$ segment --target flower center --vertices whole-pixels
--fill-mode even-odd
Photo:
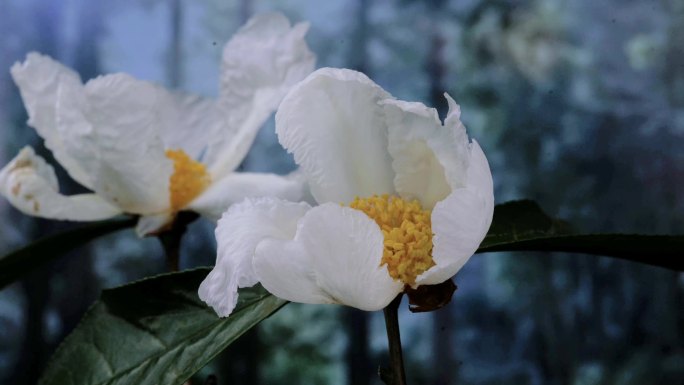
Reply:
[[[200,194],[204,191],[211,181],[210,177],[206,169],[205,165],[193,159],[181,149],[175,150],[170,149],[165,151],[166,157],[172,160],[174,165],[174,171],[170,178],[170,202],[172,211],[176,212],[182,209]]]
[[[387,265],[390,276],[409,285],[414,285],[417,277],[435,264],[432,258],[432,245],[431,212],[423,209],[417,200],[407,201],[402,198],[385,194],[381,196],[374,195],[368,198],[357,198],[348,206],[362,211],[374,220],[380,227],[384,236],[384,250],[381,265]]]

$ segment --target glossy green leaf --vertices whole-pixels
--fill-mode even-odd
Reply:
[[[97,238],[126,228],[133,227],[136,222],[136,218],[127,218],[95,222],[40,239],[22,248],[12,252],[0,258],[0,289],[20,278],[25,274],[39,266]]]
[[[680,271],[684,271],[684,236],[621,234],[575,234],[567,223],[547,216],[535,202],[525,200],[505,203],[496,206],[492,226],[477,252],[518,251],[570,252],[614,257]]]
[[[99,301],[90,309],[74,332],[66,338],[49,363],[39,384],[48,385],[181,384],[245,332],[284,306],[287,302],[271,295],[259,286],[241,290],[237,307],[229,318],[220,318],[198,298],[197,291],[201,282],[208,273],[210,269],[198,269],[150,278],[117,288],[104,291]]]

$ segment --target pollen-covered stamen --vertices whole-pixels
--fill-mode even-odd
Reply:
[[[166,157],[172,160],[174,165],[174,171],[170,179],[170,203],[172,211],[178,211],[182,209],[200,194],[204,191],[211,181],[210,176],[206,169],[205,165],[193,159],[186,153],[182,149],[176,150],[166,150]]]
[[[374,220],[380,227],[384,236],[384,250],[381,265],[387,265],[390,276],[409,285],[414,285],[416,277],[435,265],[431,255],[432,249],[431,212],[423,209],[417,200],[407,201],[399,197],[386,195],[379,196],[375,195],[368,198],[357,198],[348,206],[362,211]]]

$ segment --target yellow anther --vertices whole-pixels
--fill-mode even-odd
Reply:
[[[380,227],[384,236],[384,249],[381,265],[387,265],[390,276],[409,285],[414,285],[416,277],[435,265],[431,255],[432,249],[431,212],[423,209],[417,200],[407,201],[399,197],[386,195],[379,196],[375,195],[368,198],[357,198],[348,206],[362,211],[375,221]]]
[[[182,209],[206,189],[206,187],[210,184],[211,180],[205,166],[201,163],[193,159],[186,153],[182,149],[176,150],[166,150],[166,157],[172,160],[174,165],[174,171],[170,179],[170,202],[172,211],[178,211]]]

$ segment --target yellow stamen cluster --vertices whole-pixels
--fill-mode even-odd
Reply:
[[[166,150],[166,157],[172,160],[174,165],[174,171],[170,179],[170,202],[172,211],[178,211],[182,209],[201,193],[204,191],[211,181],[210,177],[206,169],[205,165],[193,159],[186,153],[182,149],[176,150]]]
[[[362,211],[374,220],[380,227],[384,236],[384,250],[381,265],[387,265],[390,276],[409,285],[414,285],[417,277],[435,264],[432,258],[432,245],[431,212],[423,209],[417,200],[407,201],[399,197],[386,195],[379,196],[375,195],[368,198],[357,198],[348,206]]]

